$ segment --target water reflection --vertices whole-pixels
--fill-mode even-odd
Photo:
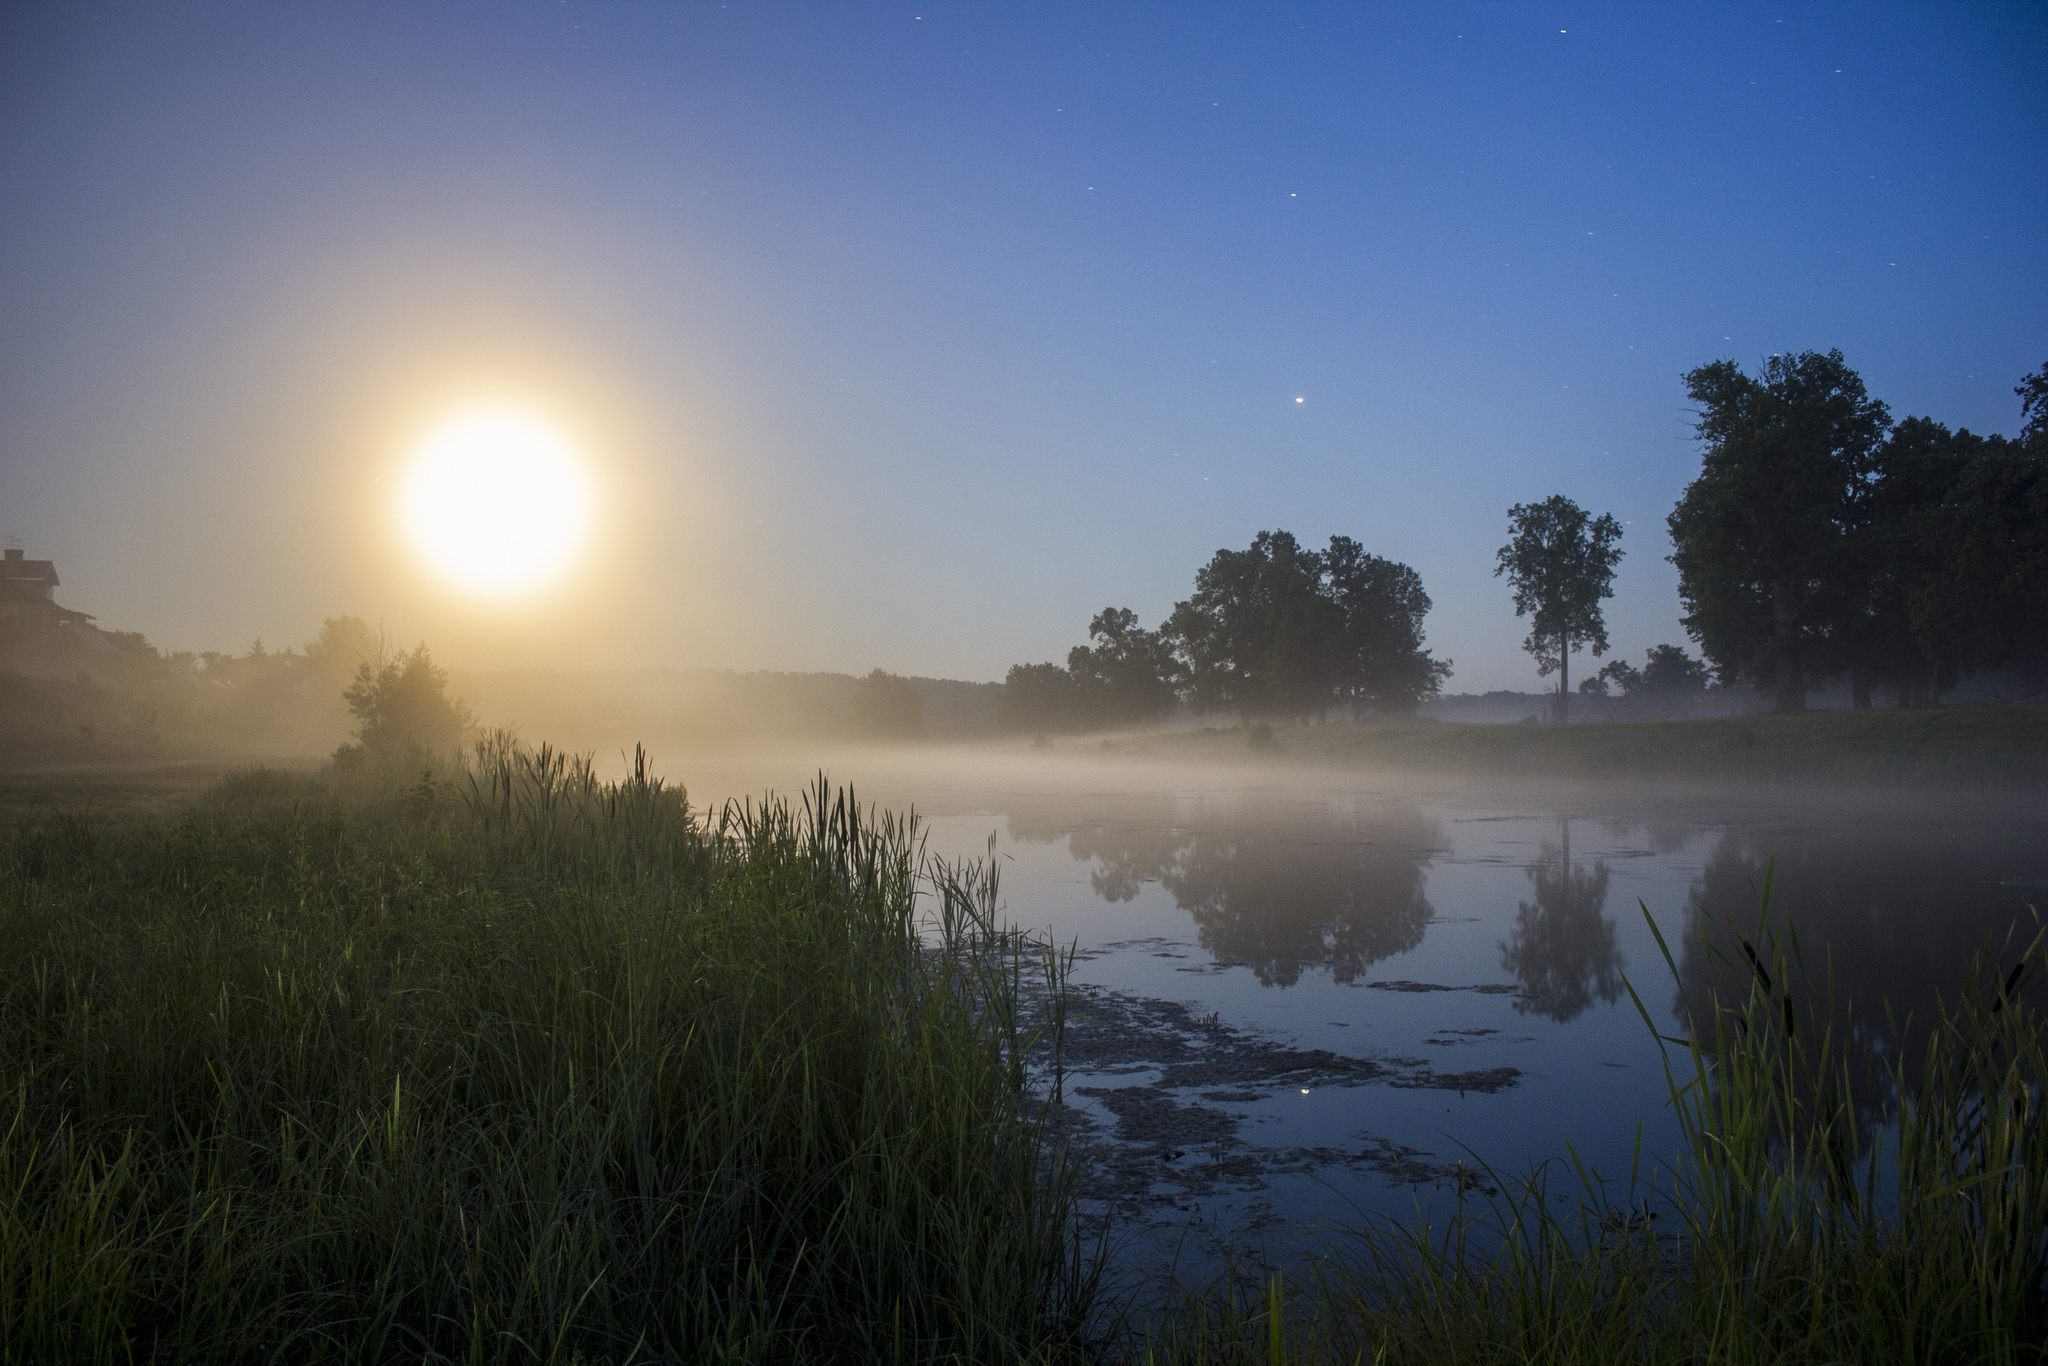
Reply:
[[[1832,987],[1838,1040],[1867,1117],[1885,1100],[1874,1080],[1875,1065],[1909,1042],[1887,1025],[1887,1016],[1904,1024],[1924,1023],[1965,986],[1973,956],[1987,952],[2010,963],[2038,928],[2027,904],[2048,901],[2027,879],[2039,873],[2039,844],[2015,840],[2012,829],[1953,828],[1938,838],[1904,838],[1896,828],[1833,828],[1730,831],[1723,835],[1690,895],[1674,1013],[1695,1028],[1704,1027],[1713,994],[1741,995],[1748,983],[1736,934],[1754,938],[1767,873],[1773,923],[1795,932],[1800,970],[1793,974],[1794,995],[1809,1000]],[[1904,1057],[1911,1063],[1919,1051],[1909,1046]]]
[[[1121,819],[1068,825],[1010,811],[1011,836],[1039,842],[1064,837],[1074,858],[1092,863],[1091,885],[1107,901],[1129,901],[1146,882],[1157,882],[1193,917],[1200,945],[1221,963],[1248,965],[1263,985],[1290,987],[1308,970],[1326,968],[1340,984],[1355,981],[1374,963],[1417,946],[1434,912],[1425,892],[1428,869],[1440,839],[1439,827],[1411,806],[1358,810],[1339,803],[1202,802],[1151,821]]]
[[[1528,873],[1535,899],[1520,901],[1511,937],[1502,943],[1501,966],[1520,981],[1524,993],[1512,1002],[1517,1012],[1541,1014],[1559,1022],[1574,1020],[1597,1000],[1610,1004],[1620,998],[1623,959],[1617,948],[1615,922],[1604,914],[1610,873],[1602,860],[1587,869],[1574,864],[1571,853],[1570,818],[1563,817],[1557,844],[1544,840]]]

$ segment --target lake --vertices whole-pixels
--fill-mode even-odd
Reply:
[[[1795,932],[1806,972],[1844,998],[1923,1016],[1962,984],[1973,953],[2017,935],[2008,962],[2036,931],[2029,905],[2048,901],[2048,816],[2036,796],[1559,784],[1272,768],[1167,768],[1111,755],[1054,756],[903,751],[831,755],[831,777],[855,782],[864,800],[919,810],[933,853],[998,855],[1006,916],[1072,950],[1074,997],[1062,1078],[1077,1148],[1091,1163],[1096,1208],[1114,1217],[1116,1268],[1135,1277],[1174,1263],[1195,1276],[1231,1257],[1286,1261],[1336,1224],[1433,1209],[1572,1151],[1602,1177],[1626,1180],[1632,1159],[1675,1150],[1658,1045],[1627,991],[1632,984],[1660,1031],[1682,1035],[1743,934],[1753,934],[1767,875],[1774,918]],[[793,793],[813,771],[796,756],[692,762],[699,805],[772,787]],[[1893,1045],[1867,1029],[1851,1045],[1866,1052]],[[1677,959],[1676,980],[1656,944],[1653,920]]]

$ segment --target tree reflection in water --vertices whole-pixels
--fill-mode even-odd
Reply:
[[[1922,1054],[1914,1035],[1966,987],[1972,957],[1987,952],[1994,963],[2010,964],[2039,928],[2029,904],[2047,906],[2035,881],[2044,866],[2038,834],[2003,823],[1948,822],[1943,827],[1826,823],[1765,831],[1730,831],[1723,835],[1690,894],[1682,943],[1673,937],[1681,968],[1673,1012],[1689,1030],[1708,1030],[1716,999],[1740,999],[1750,982],[1737,934],[1753,940],[1759,931],[1759,898],[1770,877],[1770,919],[1781,932],[1796,928],[1798,959],[1788,985],[1803,1018],[1820,997],[1832,1005],[1833,1049],[1849,1075],[1863,1119],[1875,1122],[1887,1101],[1877,1063],[1901,1050],[1910,1074]]]
[[[1617,949],[1615,922],[1604,914],[1610,874],[1604,863],[1596,861],[1589,870],[1574,865],[1571,857],[1569,816],[1560,819],[1560,843],[1543,842],[1528,875],[1533,885],[1534,901],[1520,901],[1512,936],[1502,944],[1502,967],[1517,977],[1524,991],[1513,1003],[1518,1012],[1539,1014],[1566,1023],[1586,1011],[1596,999],[1611,1004],[1621,996],[1623,959]]]
[[[1144,882],[1157,881],[1193,917],[1201,946],[1220,962],[1248,965],[1263,985],[1286,987],[1297,982],[1305,970],[1327,968],[1338,983],[1355,982],[1373,963],[1417,946],[1434,912],[1423,890],[1439,837],[1437,825],[1410,806],[1361,810],[1337,803],[1199,802],[1196,810],[1158,811],[1159,821],[1122,819],[1062,827],[1008,813],[1014,838],[1049,840],[1064,834],[1073,857],[1094,863],[1090,881],[1098,895],[1112,902],[1131,900]]]

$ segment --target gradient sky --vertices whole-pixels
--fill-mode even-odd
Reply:
[[[1494,560],[1509,504],[1561,492],[1629,524],[1611,628],[1623,654],[1682,636],[1664,516],[1698,466],[1680,374],[1710,359],[1839,346],[1893,411],[2009,434],[2019,425],[2012,385],[2048,355],[2048,6],[2014,5],[975,5],[917,4],[16,4],[0,12],[0,528],[60,565],[63,602],[174,648],[303,641],[329,613],[362,613],[456,664],[713,665],[1000,677],[1010,662],[1061,657],[1106,603],[1159,620],[1212,552],[1277,527],[1316,543],[1338,532],[1418,568],[1435,600],[1429,643],[1456,662],[1452,690],[1539,686]],[[599,474],[599,532],[576,573],[533,601],[484,609],[434,582],[394,530],[393,487],[408,443],[441,412],[483,395],[529,402],[585,445]]]

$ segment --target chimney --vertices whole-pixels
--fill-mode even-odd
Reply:
[[[24,551],[20,546],[7,546],[5,550],[5,562],[11,565],[23,561]]]

